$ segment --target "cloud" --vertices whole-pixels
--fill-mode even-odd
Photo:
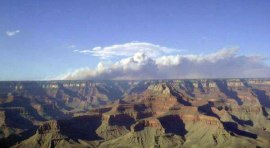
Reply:
[[[152,51],[156,54],[149,54],[149,50],[138,50],[139,52],[135,53],[131,47],[131,53],[134,53],[132,56],[123,58],[111,64],[105,64],[104,62],[100,62],[95,69],[85,68],[78,69],[63,75],[57,78],[64,79],[68,79],[72,80],[77,79],[170,79],[193,78],[233,78],[262,77],[268,77],[270,74],[270,67],[264,64],[264,58],[256,56],[241,56],[236,54],[239,50],[239,47],[225,48],[214,53],[203,55],[190,54],[186,55],[177,54],[171,55],[162,55],[160,47],[155,49],[159,51]],[[121,45],[111,46],[117,49],[120,47],[130,47],[130,43]],[[108,55],[120,55],[124,53],[110,53]],[[108,51],[108,49],[95,49],[98,51]],[[154,47],[159,47],[161,46],[150,44],[145,44]],[[99,52],[98,52],[100,56],[105,56]],[[166,47],[161,47],[165,51]]]
[[[6,31],[6,35],[10,37],[15,35],[21,32],[19,31],[21,30],[16,30],[12,31]]]
[[[116,57],[129,57],[139,52],[143,53],[150,57],[154,58],[159,56],[164,55],[181,52],[183,50],[178,50],[153,44],[145,42],[129,42],[131,43],[120,44],[104,47],[94,47],[93,49],[87,50],[89,49],[83,50],[74,50],[74,52],[76,52],[84,54],[90,54],[93,56],[94,56],[98,57],[102,59],[106,59]]]

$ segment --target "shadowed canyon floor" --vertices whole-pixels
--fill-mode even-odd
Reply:
[[[157,80],[125,81],[118,80],[98,81],[48,81],[0,82],[0,147],[99,147],[146,147],[217,147],[270,147],[270,79],[197,79],[195,80]]]

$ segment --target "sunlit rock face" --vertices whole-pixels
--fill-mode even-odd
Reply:
[[[234,147],[270,147],[270,79],[196,79],[190,80],[148,80],[140,81],[136,80],[128,81],[113,80],[101,81],[84,80],[80,81],[5,82],[0,82],[0,144],[7,147],[112,147]],[[141,60],[138,56],[136,60]]]

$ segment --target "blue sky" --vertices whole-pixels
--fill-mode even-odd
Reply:
[[[73,0],[59,0],[55,1],[51,0],[42,1],[34,0],[21,1],[17,0],[0,0],[0,62],[1,66],[0,71],[0,80],[31,80],[42,79],[59,75],[83,67],[95,68],[101,59],[90,54],[80,54],[72,51],[77,50],[88,50],[98,46],[102,47],[117,44],[122,44],[135,41],[140,42],[146,42],[170,48],[182,50],[186,54],[208,54],[227,47],[240,47],[238,55],[259,55],[269,58],[270,42],[270,1],[266,0],[261,0],[257,1],[251,0],[209,0],[203,1],[199,0],[195,1],[191,0],[154,0],[150,1],[146,0]],[[72,49],[70,45],[75,45]]]

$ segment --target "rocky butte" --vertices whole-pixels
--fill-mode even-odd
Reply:
[[[16,81],[0,82],[0,147],[37,147],[97,147],[101,148],[114,147],[136,147],[141,148],[162,147],[166,148],[170,147],[270,147],[270,79],[187,79],[183,80],[142,80],[138,81],[120,80],[103,80],[53,81]]]

